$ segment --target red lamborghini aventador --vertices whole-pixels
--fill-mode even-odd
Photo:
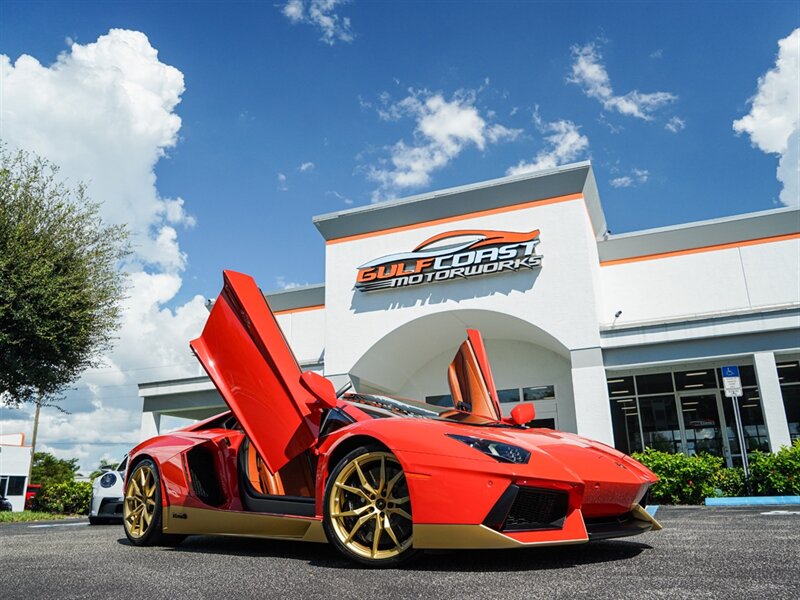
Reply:
[[[534,416],[533,405],[519,405],[510,418],[502,417],[481,334],[470,329],[447,372],[454,406],[443,407],[397,398],[353,393],[337,395],[330,381],[315,373],[301,371],[266,300],[251,277],[226,270],[223,287],[202,334],[191,346],[231,410],[179,431],[149,439],[131,451],[125,486],[124,525],[127,538],[136,545],[177,543],[190,534],[217,534],[330,542],[345,556],[370,566],[395,565],[424,549],[499,548],[581,543],[597,539],[627,536],[661,528],[644,509],[648,488],[658,479],[646,467],[610,447],[572,434],[527,427]]]

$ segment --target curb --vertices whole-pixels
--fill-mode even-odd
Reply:
[[[782,505],[800,505],[800,496],[766,496],[762,497],[745,497],[723,498],[705,498],[705,506],[735,507],[738,506],[759,506]]]

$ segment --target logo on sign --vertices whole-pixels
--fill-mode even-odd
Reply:
[[[384,289],[405,287],[460,278],[467,278],[505,271],[517,271],[523,269],[535,269],[541,267],[543,257],[535,253],[541,231],[537,229],[529,232],[515,232],[484,230],[460,230],[439,234],[427,239],[409,252],[392,254],[367,262],[359,267],[355,287],[364,292]]]

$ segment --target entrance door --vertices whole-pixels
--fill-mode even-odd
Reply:
[[[704,391],[692,394],[681,393],[678,398],[684,433],[684,444],[685,452],[691,456],[702,452],[726,458],[726,463],[730,463],[730,450],[728,446],[724,417],[718,392]]]

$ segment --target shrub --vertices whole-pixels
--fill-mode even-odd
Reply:
[[[32,509],[36,511],[67,514],[88,514],[90,509],[92,486],[89,482],[70,481],[45,485],[34,498],[32,502]]]
[[[712,477],[712,484],[715,489],[715,493],[711,496],[724,497],[736,497],[745,495],[745,478],[743,468],[722,468],[716,471]]]
[[[784,447],[776,454],[757,452],[753,452],[748,455],[750,463],[751,477],[750,483],[752,493],[756,495],[800,495],[800,440],[795,440],[792,446]]]
[[[800,495],[800,440],[796,440],[792,446],[783,448],[776,454],[755,451],[748,454],[750,470],[749,492],[746,488],[744,473],[742,468],[725,468],[723,458],[707,455],[688,456],[678,453],[669,453],[651,449],[632,454],[635,459],[641,462],[659,476],[659,481],[651,488],[651,501],[655,503],[674,504],[701,504],[706,497],[733,497],[749,494],[758,496],[771,495]]]
[[[634,458],[642,463],[659,476],[659,480],[651,489],[650,500],[655,503],[674,504],[701,504],[706,497],[715,495],[719,481],[716,476],[723,467],[723,458],[703,454],[691,457],[678,453],[670,453],[648,448],[643,452],[633,454]]]

